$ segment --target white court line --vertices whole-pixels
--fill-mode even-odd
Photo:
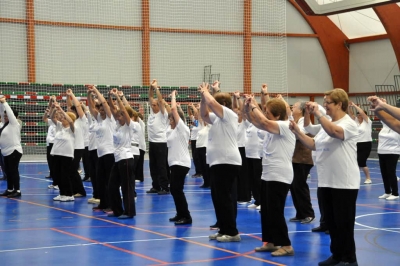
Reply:
[[[400,231],[395,231],[394,232],[393,228],[379,228],[366,225],[356,222],[355,223],[355,224],[369,229],[369,230],[374,229],[372,230],[377,230],[389,232],[396,233],[400,233]],[[384,213],[374,213],[357,216],[356,217],[355,219],[357,220],[357,218],[361,218],[369,216],[379,215],[394,214],[400,214],[400,212],[386,212]],[[395,230],[399,229],[397,228],[395,228]]]

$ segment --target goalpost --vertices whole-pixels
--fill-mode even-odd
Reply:
[[[201,1],[193,0],[113,0],[109,1],[87,0],[2,0],[0,4],[0,95],[6,95],[8,103],[16,107],[23,122],[22,139],[24,154],[45,154],[46,125],[41,120],[50,95],[56,95],[61,102],[65,102],[65,90],[71,88],[77,97],[85,100],[86,94],[85,84],[97,84],[102,93],[114,87],[121,88],[137,110],[143,113],[146,118],[149,111],[148,100],[148,87],[152,79],[157,79],[166,100],[172,90],[178,89],[178,99],[185,110],[187,102],[199,102],[197,87],[201,82],[219,79],[222,92],[233,92],[260,93],[261,83],[267,83],[270,92],[288,95],[287,72],[286,1],[278,0],[205,0]],[[208,75],[206,80],[206,66],[210,67]]]

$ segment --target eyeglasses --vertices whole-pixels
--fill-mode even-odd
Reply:
[[[329,102],[328,101],[324,101],[324,104],[328,105],[334,103],[333,101]]]

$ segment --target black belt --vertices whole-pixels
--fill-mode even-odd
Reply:
[[[139,147],[139,144],[135,143],[131,143],[131,146],[135,147]]]

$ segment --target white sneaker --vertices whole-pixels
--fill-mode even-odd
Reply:
[[[248,204],[251,202],[243,201],[238,201],[237,204],[242,205]]]
[[[74,201],[74,196],[61,196],[60,202],[61,200],[61,202],[65,202]]]
[[[251,204],[246,207],[251,208],[257,208],[258,206],[259,205]]]
[[[257,210],[261,210],[261,205],[260,205],[256,207]]]
[[[310,179],[311,177],[311,175],[309,173],[307,176],[307,179]]]
[[[221,236],[216,238],[217,241],[220,242],[237,242],[241,241],[241,238],[239,234],[238,234],[234,236],[224,235]]]
[[[216,240],[218,236],[219,237],[222,237],[223,235],[219,233],[215,233],[217,234],[209,235],[209,239],[212,240]]]
[[[387,200],[395,200],[399,199],[399,196],[390,195],[390,196],[385,199]]]
[[[136,203],[137,201],[137,197],[136,196],[134,200],[135,200]]]
[[[364,182],[364,184],[372,184],[372,183],[371,179],[366,179]]]
[[[398,182],[400,179],[400,177],[397,177]]]
[[[378,197],[380,199],[385,199],[391,196],[391,194],[386,194],[386,193]]]
[[[59,186],[57,185],[56,185],[52,187],[56,190],[59,190]]]
[[[62,196],[60,195],[57,196],[52,199],[55,201],[60,201]]]
[[[90,198],[89,200],[88,198],[88,203],[95,204],[96,204],[95,200],[97,199],[94,198]]]
[[[51,185],[48,185],[49,190],[50,189],[54,189],[55,185],[54,187],[51,183]]]

